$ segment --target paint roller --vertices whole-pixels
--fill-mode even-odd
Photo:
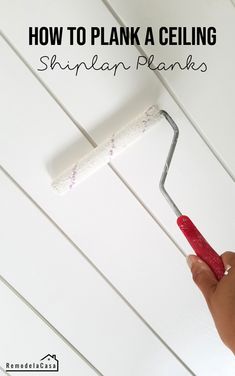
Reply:
[[[157,106],[151,106],[142,114],[121,129],[95,148],[65,171],[65,172],[54,181],[52,185],[55,190],[60,194],[64,194],[73,189],[77,185],[86,179],[95,172],[109,163],[118,155],[124,151],[140,139],[148,130],[152,128],[161,117],[161,115]]]
[[[53,189],[60,194],[64,194],[73,189],[80,183],[104,166],[110,163],[114,158],[143,137],[143,135],[161,120],[164,118],[173,130],[173,138],[160,181],[159,187],[163,195],[168,202],[177,217],[177,223],[180,229],[197,255],[209,266],[219,281],[224,275],[225,271],[223,261],[217,252],[212,248],[193,223],[188,216],[183,215],[165,188],[165,184],[168,173],[179,135],[179,129],[177,125],[170,115],[165,110],[159,110],[157,106],[153,105],[124,127],[118,131],[75,163],[59,176],[52,184]]]

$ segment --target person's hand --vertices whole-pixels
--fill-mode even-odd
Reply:
[[[218,332],[225,345],[231,349],[235,355],[235,253],[231,252],[226,252],[221,256],[225,267],[231,266],[231,268],[225,276],[218,282],[213,273],[206,263],[196,256],[192,255],[187,257],[187,261],[191,270],[194,281],[203,294],[213,318]]]

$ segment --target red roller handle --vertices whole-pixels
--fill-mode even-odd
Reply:
[[[190,219],[189,217],[183,215],[177,218],[177,223],[182,232],[185,236],[196,254],[198,256],[211,268],[215,275],[219,281],[224,275],[224,271],[225,271],[223,262],[221,258],[205,239]]]

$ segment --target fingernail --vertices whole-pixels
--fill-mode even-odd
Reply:
[[[187,263],[190,269],[192,268],[193,260],[193,256],[189,255],[186,257],[186,259]]]
[[[203,266],[203,262],[198,256],[194,255],[188,255],[186,258],[187,263],[190,269],[192,269],[192,265],[196,262],[202,264]]]

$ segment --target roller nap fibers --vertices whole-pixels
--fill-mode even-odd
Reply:
[[[157,106],[153,105],[135,119],[115,133],[111,137],[95,148],[81,159],[77,161],[56,179],[52,184],[53,189],[60,194],[64,194],[72,189],[81,182],[86,179],[102,167],[108,164],[111,160],[137,141],[145,134],[147,130],[151,129],[156,123],[160,119],[161,115]]]

